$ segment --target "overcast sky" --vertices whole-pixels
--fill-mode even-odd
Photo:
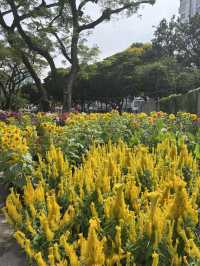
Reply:
[[[154,29],[153,27],[158,25],[160,21],[164,18],[170,19],[173,14],[178,15],[178,11],[180,0],[157,0],[154,6],[147,5],[138,11],[141,17],[135,14],[130,18],[125,18],[102,24],[95,29],[92,34],[89,38],[89,45],[97,45],[100,49],[101,53],[100,58],[103,58],[111,55],[117,52],[124,50],[134,42],[147,42],[151,40],[153,36]]]

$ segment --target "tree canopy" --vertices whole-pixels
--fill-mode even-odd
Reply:
[[[25,49],[35,53],[46,60],[51,71],[52,75],[56,76],[56,61],[53,55],[60,53],[70,66],[70,71],[66,79],[66,84],[63,95],[63,104],[64,110],[69,110],[71,105],[71,98],[72,90],[78,74],[79,66],[80,43],[83,48],[83,42],[86,32],[93,29],[104,21],[109,21],[113,15],[124,13],[129,16],[136,12],[142,4],[154,4],[156,0],[117,0],[113,1],[99,0],[84,0],[80,1],[72,0],[54,0],[50,1],[40,0],[28,0],[24,1],[20,0],[2,0],[0,4],[0,23],[2,35],[12,49],[16,49],[21,57],[24,64],[30,73],[36,85],[43,93],[43,100],[47,102],[47,95],[45,89],[42,85],[41,78],[38,72],[34,70],[28,56],[25,52]],[[89,4],[99,11],[96,18],[91,17],[87,7]],[[7,22],[8,15],[11,21]]]
[[[170,57],[172,56],[176,58],[183,66],[188,67],[195,66],[199,68],[200,66],[200,33],[199,29],[200,21],[200,15],[195,15],[197,16],[192,17],[189,23],[182,23],[180,20],[173,17],[169,22],[165,19],[162,20],[156,30],[154,35],[154,39],[152,41],[154,49],[158,57],[166,56]]]

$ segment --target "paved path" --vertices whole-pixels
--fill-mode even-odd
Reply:
[[[25,256],[20,249],[13,238],[12,239],[13,231],[9,224],[6,221],[4,216],[0,210],[0,266],[28,266],[28,264],[26,261]],[[4,186],[0,185],[0,209],[3,207],[5,200],[6,197],[8,192],[6,190]]]
[[[28,264],[24,256],[19,249],[17,245],[13,242],[13,245],[8,248],[1,248],[0,251],[0,266],[28,266]]]
[[[25,256],[20,249],[13,238],[12,237],[13,232],[11,227],[7,224],[5,219],[3,215],[1,213],[0,216],[0,266],[28,266],[27,262],[26,261]]]

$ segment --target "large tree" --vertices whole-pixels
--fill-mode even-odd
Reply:
[[[20,97],[22,87],[28,80],[31,81],[31,76],[29,72],[18,55],[15,50],[6,46],[1,41],[0,46],[0,99],[2,109],[12,109],[16,107],[16,99],[20,99],[19,95]],[[36,71],[40,71],[43,66],[43,62],[37,59],[34,55],[29,53],[29,59],[33,67]]]
[[[158,57],[166,57],[166,56],[170,57],[174,57],[184,66],[189,67],[194,66],[200,68],[200,32],[199,28],[200,22],[200,15],[197,15],[190,19],[189,23],[181,23],[180,20],[174,17],[168,22],[165,18],[161,21],[154,34],[154,39],[152,40],[154,49]]]
[[[43,99],[47,102],[47,96],[39,75],[33,68],[27,54],[24,53],[24,48],[38,54],[46,60],[51,70],[52,75],[56,75],[56,63],[54,56],[59,50],[70,66],[70,71],[66,78],[66,86],[64,90],[63,101],[63,111],[69,111],[71,106],[72,91],[75,80],[76,80],[79,68],[79,44],[84,38],[84,32],[91,30],[103,22],[111,19],[112,15],[116,15],[125,12],[128,16],[136,12],[142,4],[154,4],[155,0],[114,0],[110,1],[102,0],[53,0],[49,1],[43,0],[1,0],[0,7],[0,23],[2,32],[5,38],[11,47],[17,50],[36,84],[43,92]],[[87,7],[91,5],[99,12],[99,16],[95,18],[91,17]]]
[[[94,64],[81,64],[78,77],[74,87],[73,96],[73,101],[81,104],[83,111],[85,105],[97,101],[106,104],[114,104],[120,107],[123,101],[123,99],[129,96],[136,96],[138,93],[138,87],[135,86],[136,75],[135,70],[136,66],[154,61],[154,56],[152,53],[152,44],[133,43],[129,48],[122,52],[118,53],[99,62]],[[45,85],[48,89],[48,93],[56,102],[61,101],[63,93],[65,77],[67,73],[65,69],[59,69],[57,73],[56,84],[55,83],[51,72],[45,80]]]

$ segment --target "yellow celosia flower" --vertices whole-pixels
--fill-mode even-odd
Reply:
[[[9,196],[8,197],[6,201],[6,209],[9,216],[14,223],[16,223],[21,224],[22,222],[22,217],[20,213],[18,211],[15,205]]]
[[[197,244],[195,244],[193,239],[190,239],[186,241],[185,251],[187,252],[189,256],[199,259],[200,259],[200,249],[195,245]]]
[[[39,202],[44,202],[45,200],[45,194],[44,187],[42,182],[40,182],[35,190],[35,200]]]
[[[77,256],[73,246],[68,243],[67,244],[67,240],[65,236],[63,236],[65,235],[61,236],[60,240],[60,244],[63,246],[67,256],[69,257],[70,263],[71,266],[79,266],[80,264]]]
[[[185,217],[189,216],[191,220],[194,224],[197,224],[198,220],[198,215],[197,210],[193,209],[193,208],[188,197],[188,196],[187,192],[185,188],[185,184],[182,180],[178,179],[177,180],[175,184],[176,192],[174,201],[169,214],[172,219],[178,220],[178,219],[180,216]]]
[[[25,244],[24,248],[26,253],[30,258],[34,257],[34,253],[31,247],[31,241],[28,239],[25,240]]]
[[[94,217],[98,218],[98,214],[96,208],[95,209],[95,204],[92,202],[90,206],[91,212],[93,217]]]
[[[118,252],[119,255],[120,253],[120,256],[123,252],[121,238],[121,228],[120,226],[116,226],[115,230],[116,228],[115,242],[116,248]]]
[[[31,219],[27,219],[26,226],[27,226],[27,230],[34,236],[36,235],[36,232],[32,225],[31,221],[29,220]]]
[[[54,234],[51,230],[49,225],[48,220],[45,214],[43,213],[41,213],[40,218],[39,216],[40,222],[47,238],[47,240],[51,241],[54,237]]]
[[[118,183],[115,187],[116,192],[116,196],[114,200],[112,210],[113,216],[117,218],[118,219],[126,219],[128,214],[128,210],[127,210],[124,198],[123,185],[119,184]]]
[[[20,231],[17,231],[14,235],[19,245],[23,248],[25,247],[25,242],[26,238],[24,233]]]
[[[29,177],[24,188],[24,197],[17,194],[12,191],[6,202],[5,212],[18,231],[16,235],[16,239],[29,256],[35,258],[35,264],[42,266],[46,265],[65,266],[69,265],[100,266],[108,266],[119,265],[123,263],[129,266],[137,265],[138,261],[134,254],[125,252],[127,243],[138,248],[138,252],[143,251],[141,246],[137,246],[141,239],[147,239],[151,249],[155,251],[152,255],[152,266],[159,265],[161,256],[158,251],[161,243],[165,246],[170,265],[182,266],[193,259],[200,260],[200,254],[194,230],[198,222],[198,206],[200,186],[200,172],[198,162],[188,150],[183,139],[177,143],[168,137],[155,148],[150,149],[142,145],[130,148],[121,141],[115,145],[110,142],[106,145],[92,147],[80,166],[70,169],[61,151],[52,145],[45,159],[40,156],[37,169],[34,173],[34,184]],[[31,240],[39,233],[44,233],[49,249],[38,253]],[[183,182],[186,168],[191,175],[191,178]],[[79,219],[86,205],[89,211],[84,212],[84,220]],[[89,119],[99,119],[99,115],[83,117]],[[125,245],[123,232],[126,232],[126,241]],[[110,115],[105,114],[104,119],[109,119]],[[133,119],[138,119],[136,114]],[[84,228],[84,238],[83,235],[82,228]],[[89,227],[87,222],[90,218]],[[67,228],[68,232],[64,233]]]
[[[159,264],[159,253],[158,255],[155,251],[152,256],[153,260],[152,262],[152,266],[158,266]]]
[[[90,219],[90,225],[89,229],[88,236],[87,240],[83,239],[81,235],[80,239],[81,257],[81,261],[84,265],[89,266],[103,266],[105,261],[105,256],[103,250],[104,245],[105,243],[105,239],[101,240],[102,241],[98,240],[98,239],[96,231],[98,229],[99,225],[96,219],[92,219],[91,221]]]
[[[48,259],[50,266],[55,266],[55,262],[54,255],[48,255]]]
[[[53,248],[53,253],[55,258],[59,263],[61,260],[61,254],[60,253],[58,244],[56,243]]]
[[[60,221],[60,226],[66,225],[70,222],[71,222],[75,215],[75,211],[72,205],[70,205],[66,211],[63,217]]]
[[[27,179],[27,183],[24,187],[24,200],[28,207],[30,204],[34,204],[35,200],[35,191],[32,184],[30,177],[28,178]]]
[[[39,266],[47,266],[46,262],[45,261],[42,256],[41,252],[37,253],[34,257],[38,265]]]
[[[61,215],[60,212],[60,207],[56,200],[56,197],[54,193],[52,195],[47,197],[48,211],[48,223],[53,231],[56,231],[58,229],[60,222]]]

